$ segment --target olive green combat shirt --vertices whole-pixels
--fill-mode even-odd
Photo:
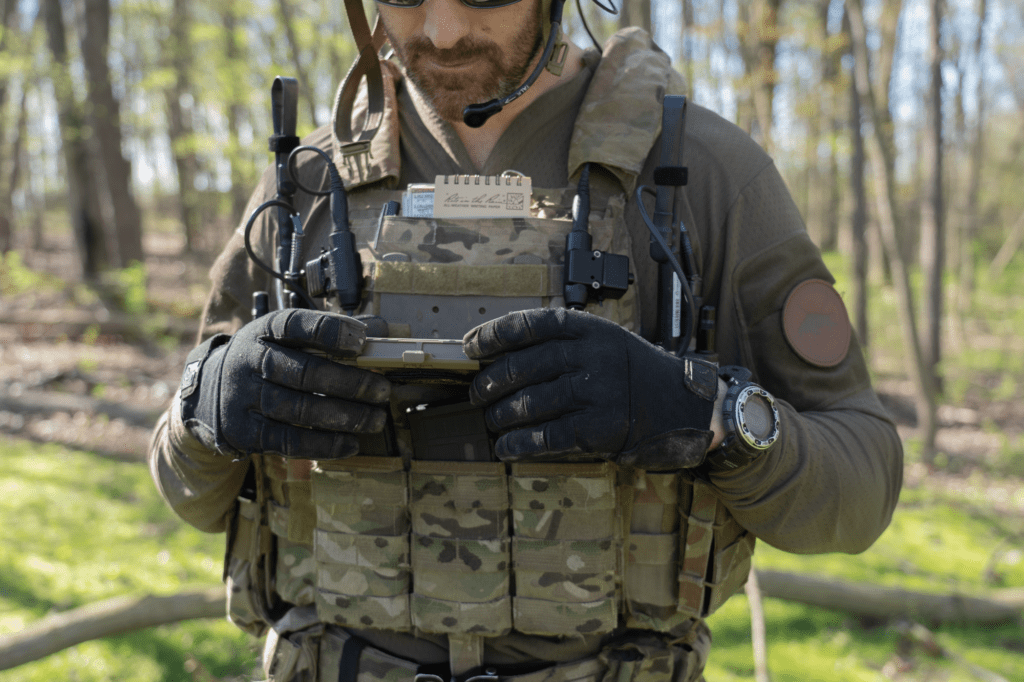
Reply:
[[[704,302],[718,307],[717,342],[720,364],[749,367],[754,380],[776,396],[781,418],[781,438],[769,454],[741,469],[709,476],[719,498],[742,526],[772,546],[794,553],[859,552],[869,547],[888,525],[902,483],[902,447],[893,424],[872,390],[860,347],[853,338],[846,358],[833,367],[818,367],[804,361],[785,340],[781,318],[784,301],[797,284],[812,278],[834,281],[806,233],[800,214],[771,159],[739,128],[692,102],[688,107],[683,164],[690,169],[684,200],[679,202],[704,283]],[[532,177],[534,187],[568,187],[567,163],[574,122],[601,55],[589,49],[580,74],[542,95],[514,120],[498,142],[484,168],[477,171],[453,128],[439,119],[405,82],[398,84],[401,150],[400,187],[416,182],[433,182],[435,174],[498,173],[511,168]],[[177,514],[202,531],[223,532],[248,465],[205,449],[185,430],[176,398],[155,429],[150,454],[151,469],[159,490]],[[200,337],[233,332],[250,320],[252,291],[272,289],[271,282],[246,256],[240,231],[236,231],[212,269],[212,290],[204,312]],[[630,195],[626,217],[632,237],[631,269],[644,296],[641,302],[642,334],[650,339],[655,328],[657,268],[649,256],[649,236]],[[580,642],[567,651],[543,640],[513,633],[505,650],[510,659],[566,660],[596,651],[597,642]],[[249,211],[275,195],[275,177],[269,168],[249,205]],[[652,187],[661,141],[652,148],[637,183]],[[330,150],[331,133],[325,126],[304,141]],[[405,656],[419,655],[410,635],[395,635]],[[598,170],[591,175],[595,189],[614,182],[612,174]],[[295,197],[303,216],[311,201],[301,193]],[[389,649],[387,637],[374,638],[374,644]],[[444,659],[425,647],[421,655]],[[654,101],[636,106],[661,107]]]

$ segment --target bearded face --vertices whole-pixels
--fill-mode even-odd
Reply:
[[[506,96],[514,91],[524,80],[531,63],[543,46],[539,12],[529,12],[517,31],[507,31],[493,39],[487,35],[467,34],[449,48],[440,49],[427,37],[421,33],[411,35],[402,40],[402,36],[395,35],[386,21],[385,28],[390,42],[405,66],[407,75],[443,119],[450,122],[461,122],[463,109],[468,105]],[[479,9],[472,12],[487,13],[501,10]]]

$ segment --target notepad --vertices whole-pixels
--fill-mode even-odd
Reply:
[[[518,174],[490,175],[438,175],[435,179],[433,203],[433,214],[435,218],[490,218],[529,217],[532,188],[531,178]]]

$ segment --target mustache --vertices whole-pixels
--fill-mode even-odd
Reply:
[[[479,59],[493,61],[500,61],[501,51],[495,43],[488,41],[482,41],[467,37],[463,37],[453,46],[449,48],[439,49],[426,37],[418,36],[411,39],[407,45],[407,51],[412,62],[427,58],[439,64],[458,64],[473,59]]]

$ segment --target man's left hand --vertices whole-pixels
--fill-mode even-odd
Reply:
[[[718,389],[717,367],[694,357],[679,358],[611,322],[587,313],[552,307],[512,313],[472,329],[464,338],[464,350],[470,358],[495,360],[477,375],[469,391],[472,404],[486,407],[487,427],[503,433],[496,443],[496,455],[504,461],[543,460],[575,455],[599,457],[650,470],[670,470],[700,466],[712,439],[711,422]]]

